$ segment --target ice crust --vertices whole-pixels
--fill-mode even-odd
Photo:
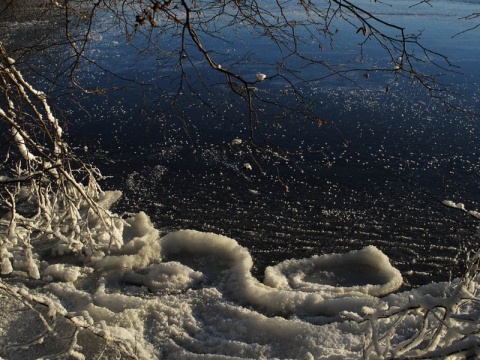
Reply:
[[[84,259],[83,266],[57,262],[50,264],[42,260],[40,270],[43,283],[34,290],[48,301],[51,313],[81,314],[81,319],[91,325],[97,336],[87,343],[78,341],[80,351],[88,357],[96,356],[103,351],[104,338],[111,342],[118,343],[141,359],[163,358],[168,359],[330,359],[361,358],[365,342],[363,316],[375,316],[377,309],[397,309],[410,305],[435,306],[435,295],[445,294],[446,284],[434,284],[407,293],[393,294],[402,284],[402,275],[391,265],[387,256],[373,246],[343,254],[326,254],[304,259],[288,260],[266,269],[263,284],[251,274],[253,261],[249,251],[230,238],[221,235],[190,230],[180,230],[162,236],[145,213],[141,212],[128,218],[121,230],[122,246],[101,249]],[[116,193],[105,193],[104,204],[108,207],[120,196]],[[408,334],[418,319],[407,320],[399,332]],[[92,222],[90,232],[102,236],[102,222]],[[7,328],[18,320],[18,316],[2,321]],[[26,350],[17,354],[26,358],[31,354]]]
[[[84,267],[58,263],[43,265],[41,277],[49,283],[37,291],[47,293],[71,312],[88,314],[110,338],[134,344],[139,358],[209,358],[286,358],[307,359],[323,357],[354,358],[360,353],[362,342],[359,324],[341,319],[340,313],[344,311],[359,312],[364,308],[377,306],[381,300],[377,297],[396,290],[402,284],[402,277],[381,251],[373,247],[344,254],[321,255],[306,259],[286,261],[266,270],[265,283],[258,281],[251,273],[253,261],[249,251],[230,238],[221,235],[190,230],[182,230],[161,236],[146,213],[141,212],[130,217],[122,229],[123,246],[99,250],[86,259]],[[356,269],[352,272],[342,271],[340,280],[347,285],[324,283],[315,274],[347,269],[352,266]],[[120,197],[117,191],[103,197],[103,206],[108,207]],[[101,237],[103,232],[101,222],[93,222],[91,232]],[[98,345],[90,344],[89,351],[95,352]]]

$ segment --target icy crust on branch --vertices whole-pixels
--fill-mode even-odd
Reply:
[[[10,143],[17,149],[11,153],[7,150],[0,177],[1,192],[0,197],[4,210],[9,211],[0,220],[0,274],[7,275],[17,270],[27,272],[32,279],[41,279],[41,268],[49,265],[41,262],[41,255],[34,249],[38,243],[49,243],[54,254],[60,256],[71,254],[94,259],[101,258],[104,253],[123,246],[123,228],[125,224],[121,218],[108,210],[112,202],[116,200],[120,194],[115,192],[104,195],[97,181],[103,178],[99,170],[81,160],[62,138],[63,131],[50,106],[46,93],[33,87],[23,76],[15,65],[15,60],[9,57],[5,48],[0,41],[0,79],[3,84],[4,101],[0,108],[0,120],[10,134]],[[46,276],[55,277],[63,271],[71,273],[64,280],[79,278],[74,269],[64,269],[60,271],[50,268]]]
[[[479,212],[475,210],[468,210],[466,209],[464,204],[462,203],[456,203],[450,200],[445,200],[441,202],[445,205],[445,206],[461,210],[466,212],[470,215],[476,218],[476,219],[480,219],[480,212]]]
[[[95,263],[104,257],[106,253],[114,249],[127,248],[124,244],[124,226],[129,226],[129,224],[109,210],[110,206],[121,197],[121,191],[112,191],[98,194],[96,205],[103,212],[96,214],[92,211],[90,205],[81,199],[77,199],[75,210],[77,217],[72,217],[71,221],[62,222],[59,215],[53,213],[57,211],[63,211],[66,218],[70,209],[42,204],[43,208],[51,207],[48,211],[49,217],[36,215],[30,218],[17,213],[7,214],[0,220],[0,224],[7,232],[0,232],[0,274],[5,275],[10,274],[15,271],[26,272],[33,279],[45,278],[66,281],[74,281],[85,274],[82,269],[60,264],[51,265],[41,259],[46,254],[57,257],[67,256],[77,256],[88,263]],[[17,199],[31,199],[25,187],[17,196]],[[84,223],[81,227],[79,218]],[[38,244],[40,250],[35,250]]]

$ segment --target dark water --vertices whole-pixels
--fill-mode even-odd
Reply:
[[[257,272],[261,274],[264,266],[292,257],[300,258],[320,253],[343,252],[373,244],[384,251],[412,284],[447,278],[461,269],[457,256],[462,259],[464,249],[474,246],[477,223],[470,218],[439,203],[443,198],[463,201],[472,209],[478,204],[478,158],[475,154],[476,127],[470,123],[446,123],[431,118],[432,125],[418,117],[410,120],[425,122],[421,124],[400,123],[387,126],[375,123],[381,116],[362,108],[347,119],[357,126],[344,137],[352,140],[349,148],[338,156],[332,167],[324,167],[322,159],[308,158],[301,164],[306,171],[302,174],[283,166],[268,168],[267,175],[263,175],[256,169],[247,173],[241,168],[248,158],[227,146],[206,147],[193,155],[189,145],[152,145],[138,150],[140,155],[134,160],[126,154],[118,153],[120,161],[106,166],[106,172],[118,174],[112,186],[124,185],[125,197],[121,207],[125,209],[142,209],[153,216],[158,225],[166,231],[181,228],[190,228],[219,233],[233,237],[249,248],[256,260]],[[156,135],[145,135],[144,142],[152,144]],[[278,175],[289,187],[288,193],[277,180]],[[119,159],[110,153],[105,157]]]
[[[110,77],[96,69],[85,68],[81,80],[86,84],[129,86],[123,91],[110,93],[108,98],[81,98],[88,113],[73,107],[67,108],[68,128],[71,139],[85,156],[100,167],[109,178],[104,182],[104,189],[121,189],[125,193],[116,210],[134,212],[142,210],[149,214],[160,229],[167,231],[187,228],[218,233],[232,237],[249,249],[255,260],[255,274],[261,278],[264,267],[283,260],[333,252],[344,252],[373,244],[383,251],[402,272],[408,285],[417,285],[436,280],[445,280],[460,274],[465,251],[476,248],[477,221],[440,203],[446,199],[465,203],[468,209],[480,209],[478,116],[446,111],[442,105],[426,96],[424,91],[405,82],[392,85],[389,92],[385,92],[385,75],[374,75],[358,87],[340,77],[298,86],[306,96],[315,100],[309,111],[328,121],[321,127],[306,119],[282,119],[281,128],[273,126],[277,120],[265,116],[260,118],[261,129],[270,139],[267,150],[308,148],[323,149],[325,153],[305,152],[293,166],[267,152],[254,159],[248,154],[252,147],[245,143],[249,135],[244,105],[219,85],[203,95],[214,107],[214,113],[204,106],[193,93],[185,92],[172,107],[177,84],[171,80],[178,70],[136,57],[118,34],[103,33],[92,40],[89,55],[126,77],[140,79],[149,85],[139,86]],[[459,99],[461,106],[474,112],[479,110],[478,32],[473,31],[451,38],[466,27],[458,18],[479,8],[476,2],[437,2],[434,7],[392,7],[378,14],[413,29],[429,28],[423,34],[429,46],[447,54],[450,60],[460,66],[464,74],[447,74],[441,78],[466,96]],[[356,42],[347,37],[339,37],[335,50],[325,50],[324,56],[333,59],[350,56]],[[245,46],[256,55],[266,53],[260,40],[253,40]],[[385,60],[384,55],[372,46],[367,62],[375,64]],[[276,95],[283,85],[275,81],[266,81],[260,85]],[[219,80],[200,63],[199,68],[213,84]],[[268,73],[272,60],[266,55],[260,69]],[[255,74],[260,68],[251,64],[241,69]],[[244,171],[244,163],[252,164],[253,171]],[[245,142],[232,146],[231,141],[238,138]],[[314,72],[304,75],[314,78]]]
[[[255,258],[257,275],[261,277],[264,267],[288,258],[301,258],[331,252],[343,252],[373,244],[386,253],[403,273],[408,284],[415,285],[435,280],[444,280],[461,272],[464,250],[476,247],[476,221],[463,214],[441,205],[440,201],[446,199],[463,202],[470,208],[478,209],[479,161],[477,118],[454,112],[447,113],[441,105],[425,96],[420,89],[400,83],[389,94],[384,91],[381,79],[375,79],[361,90],[335,78],[304,89],[316,98],[318,109],[311,109],[335,125],[319,127],[306,121],[284,122],[281,129],[271,130],[269,119],[264,117],[265,131],[281,146],[292,149],[304,144],[322,145],[333,165],[327,168],[323,155],[307,153],[298,163],[304,172],[268,157],[261,159],[264,175],[248,155],[248,146],[230,146],[230,140],[248,138],[242,105],[232,97],[225,98],[222,89],[207,96],[222,110],[213,115],[192,96],[184,95],[179,106],[189,116],[189,137],[183,132],[184,124],[175,118],[175,110],[153,106],[146,119],[139,114],[145,109],[139,101],[132,103],[121,97],[100,110],[102,121],[95,117],[91,124],[82,123],[75,133],[88,132],[89,143],[96,139],[102,144],[90,146],[91,150],[98,149],[95,159],[105,158],[104,173],[115,176],[106,187],[122,188],[126,193],[119,209],[134,211],[143,210],[152,216],[157,225],[166,231],[187,228],[220,233],[234,238],[249,249]],[[463,68],[467,75],[448,75],[447,79],[466,95],[461,106],[478,111],[478,73],[474,60],[479,56],[474,33],[451,39],[442,24],[459,16],[448,2],[423,15],[390,13],[389,17],[419,27],[427,17],[433,31],[425,34],[431,47],[438,46]],[[251,172],[243,171],[243,165],[248,162],[254,165]],[[348,49],[348,43],[340,43],[339,47]],[[99,134],[91,133],[93,123]],[[333,52],[328,56],[340,56]]]

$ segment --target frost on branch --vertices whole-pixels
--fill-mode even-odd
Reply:
[[[68,358],[79,359],[85,359],[95,352],[99,352],[106,358],[122,358],[137,359],[134,347],[118,339],[100,324],[96,323],[87,311],[75,312],[69,312],[57,301],[31,293],[27,288],[12,286],[0,281],[0,298],[5,311],[11,314],[6,321],[9,324],[27,322],[29,330],[24,335],[16,334],[22,332],[24,326],[9,326],[9,333],[17,342],[8,341],[5,337],[0,339],[0,347],[2,355],[9,355],[16,358],[29,358],[31,349],[35,347],[35,354],[47,357],[40,357],[46,359]],[[80,340],[88,344],[88,348],[79,344]]]
[[[349,318],[363,324],[365,333],[365,345],[363,351],[365,358],[425,359],[436,358],[477,358],[480,354],[480,333],[478,318],[480,313],[479,300],[478,271],[474,274],[468,274],[446,288],[446,294],[433,295],[413,293],[406,302],[397,306],[388,306],[384,308],[372,309],[366,312],[364,318],[354,317],[349,314],[343,314]]]
[[[122,237],[124,221],[109,211],[112,198],[118,199],[119,193],[110,193],[107,198],[96,181],[103,176],[98,170],[78,159],[63,138],[63,130],[50,105],[46,94],[32,86],[26,79],[0,41],[0,88],[2,95],[0,102],[0,128],[8,141],[0,168],[0,274],[5,275],[20,271],[37,280],[57,276],[60,271],[64,281],[72,281],[81,275],[73,269],[58,269],[52,266],[46,268],[41,258],[45,254],[51,255],[75,254],[88,261],[92,255],[102,252],[106,253],[123,245]],[[2,304],[12,316],[5,320],[9,325],[13,321],[30,324],[28,333],[25,337],[13,335],[20,342],[0,344],[3,352],[19,354],[32,348],[41,349],[53,357],[68,357],[82,359],[88,350],[79,347],[78,338],[92,337],[87,343],[94,344],[116,358],[119,353],[135,359],[133,352],[107,334],[87,313],[83,314],[70,313],[57,301],[32,295],[29,290],[9,284],[9,278],[1,278],[0,283],[0,297]],[[8,325],[13,332],[22,330]],[[42,250],[36,249],[41,244]]]
[[[63,130],[50,105],[44,92],[33,87],[25,78],[17,66],[15,60],[9,57],[5,47],[0,42],[0,85],[4,101],[0,101],[0,125],[10,144],[3,155],[4,161],[0,168],[0,198],[3,205],[0,222],[0,261],[2,274],[8,274],[15,270],[25,271],[33,278],[40,278],[38,254],[35,250],[35,244],[40,240],[49,242],[53,254],[77,253],[89,257],[100,249],[107,252],[113,247],[120,247],[124,222],[102,205],[103,194],[97,182],[101,175],[98,170],[78,159],[63,138]],[[96,223],[101,223],[105,231],[101,234],[96,234],[93,229]]]
[[[455,358],[478,358],[480,354],[480,288],[479,284],[480,276],[480,250],[471,256],[468,255],[466,270],[461,278],[447,284],[443,292],[438,294],[432,293],[423,294],[412,292],[407,301],[403,301],[394,305],[390,304],[376,309],[366,309],[362,318],[356,314],[344,313],[344,316],[363,325],[365,334],[364,358],[426,359]],[[444,205],[467,213],[477,218],[478,212],[474,211],[468,211],[463,204],[445,200]]]

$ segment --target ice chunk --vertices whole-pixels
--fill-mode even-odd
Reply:
[[[217,281],[221,281],[228,297],[270,313],[283,314],[294,313],[298,314],[331,315],[344,310],[359,311],[364,306],[375,306],[379,301],[374,297],[383,295],[395,290],[403,283],[400,272],[391,266],[387,257],[374,247],[368,247],[364,250],[343,255],[327,255],[305,260],[299,263],[283,263],[269,271],[265,277],[266,284],[260,283],[250,272],[253,262],[249,252],[234,240],[227,237],[211,233],[204,233],[191,230],[182,230],[166,235],[161,241],[162,257],[169,259],[172,254],[177,254],[176,261],[189,261],[196,256],[203,255],[207,261],[195,263],[203,266],[202,271],[210,271]],[[306,276],[299,280],[303,285],[291,285],[289,277],[282,272],[291,273],[292,268],[303,270],[306,275],[312,267],[330,266],[331,272],[344,270],[341,266],[336,268],[332,265],[341,263],[344,268],[355,265],[355,274],[361,270],[365,272],[356,279],[345,270],[338,276],[352,276],[352,279],[346,279],[346,284],[325,284],[311,280]],[[365,283],[365,279],[373,280]],[[177,257],[183,253],[184,257]]]
[[[135,285],[146,286],[151,292],[162,292],[183,291],[204,280],[203,274],[177,262],[173,262],[162,263],[148,267],[141,272],[128,273],[124,278],[124,281]]]

